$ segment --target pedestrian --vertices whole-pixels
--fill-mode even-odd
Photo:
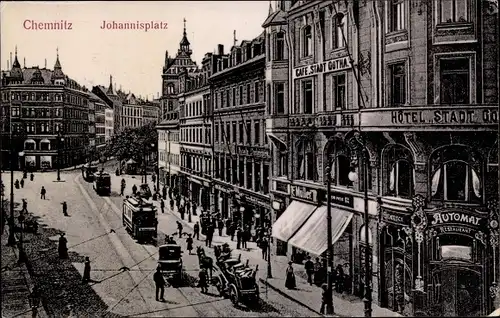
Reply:
[[[344,277],[344,273],[343,266],[340,264],[338,264],[336,268],[336,274],[337,278],[336,281],[336,292],[341,294],[343,293]]]
[[[181,223],[182,222],[176,221],[177,223],[177,227],[179,235],[179,238],[182,238],[182,235],[183,227]]]
[[[173,211],[174,209],[174,200],[172,199],[171,198],[169,204],[170,202],[170,210]]]
[[[293,264],[291,261],[287,264],[289,264],[288,268],[286,270],[286,274],[285,287],[288,289],[295,289],[296,287],[296,282],[293,268],[292,264]]]
[[[265,260],[267,260],[268,256],[268,251],[269,243],[266,238],[265,237],[261,240],[260,245],[262,252],[262,258]]]
[[[20,184],[21,188],[24,188],[24,179],[21,179]]]
[[[34,179],[34,175],[32,172],[30,175],[30,180],[33,181]]]
[[[192,249],[193,251],[193,238],[190,236],[193,234],[189,233],[187,238],[186,239],[187,249],[189,253],[190,256],[191,254]]]
[[[41,199],[44,199],[45,201],[46,197],[46,190],[43,185],[40,192],[41,196]]]
[[[67,247],[67,240],[65,237],[65,233],[60,234],[60,235],[58,247],[59,258],[61,259],[65,259],[68,258]]]
[[[201,293],[207,293],[208,291],[208,279],[207,270],[206,268],[202,268],[199,273],[199,278],[198,287],[202,288],[201,289]]]
[[[319,257],[316,257],[314,265],[314,284],[318,286],[321,286],[322,282],[323,283],[321,275],[321,271],[322,265],[320,261]]]
[[[181,214],[181,219],[184,220],[185,212],[185,206],[183,205],[179,208],[180,216]]]
[[[331,294],[327,284],[322,284],[321,289],[322,287],[322,302],[320,310],[320,314],[333,314],[333,306]],[[326,308],[326,313],[325,311]]]
[[[156,175],[153,173],[151,177],[152,179],[152,183],[155,183],[156,179]]]
[[[235,248],[239,249],[241,248],[242,234],[241,228],[238,228],[236,232],[237,240],[237,247]]]
[[[165,237],[165,244],[170,244],[170,237],[171,236],[167,235]]]
[[[84,268],[83,276],[82,281],[84,283],[90,282],[90,275],[91,267],[89,257],[85,257]]]
[[[20,184],[18,179],[16,179],[15,184],[14,184],[16,189],[19,189],[20,188]]]
[[[219,236],[222,237],[222,233],[224,225],[224,221],[220,218],[218,220],[218,226]]]
[[[230,229],[231,225],[231,221],[228,217],[225,221],[226,233],[226,235],[231,236]]]
[[[120,196],[123,196],[124,194],[125,189],[126,187],[126,183],[124,179],[122,177],[121,184],[121,189]]]
[[[162,214],[164,213],[165,205],[163,198],[160,198],[160,206]]]
[[[307,276],[307,281],[311,286],[313,282],[314,264],[312,261],[310,256],[307,256],[307,259],[304,265],[304,268],[306,272]]]
[[[27,201],[26,199],[22,199],[22,210],[25,212],[27,212]]]
[[[156,301],[165,301],[164,296],[164,291],[165,281],[163,275],[160,270],[160,267],[158,266],[156,271],[154,275],[153,274],[153,279],[155,283],[156,289]]]
[[[248,233],[248,229],[246,228],[245,228],[242,233],[241,241],[242,243],[242,248],[245,249],[247,248]]]
[[[65,200],[63,203],[62,201],[62,206],[63,214],[64,216],[68,216],[67,209],[67,204]]]
[[[192,208],[192,215],[197,216],[197,207],[196,203],[193,203]]]
[[[167,193],[167,189],[165,185],[163,185],[162,190],[162,196],[165,201],[166,199]]]
[[[199,240],[200,229],[199,222],[196,222],[193,228],[194,233],[194,237],[198,240]]]
[[[132,188],[132,191],[133,195],[136,195],[137,190],[137,186],[134,184]]]
[[[206,245],[207,247],[211,247],[212,240],[215,228],[214,228],[213,224],[209,224],[207,228],[206,239]]]
[[[191,208],[191,204],[188,200],[187,203],[185,205],[186,210],[185,211],[189,213],[189,212]]]

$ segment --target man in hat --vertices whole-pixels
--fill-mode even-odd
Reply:
[[[67,247],[67,240],[65,237],[65,233],[60,234],[58,249],[59,257],[59,258],[64,259],[68,258]]]
[[[192,249],[193,251],[193,241],[192,234],[190,233],[188,233],[188,237],[186,239],[187,249],[189,253],[190,256],[191,254]]]
[[[83,275],[82,282],[85,283],[90,281],[90,273],[91,269],[89,257],[85,257],[84,270]]]
[[[160,301],[164,302],[165,301],[164,296],[164,291],[165,281],[163,276],[160,270],[160,266],[158,266],[154,275],[153,274],[153,279],[155,283],[156,289],[156,301]]]
[[[307,281],[311,286],[313,282],[314,264],[311,259],[311,256],[307,256],[307,259],[305,263],[304,264],[304,268],[306,272],[307,276]]]

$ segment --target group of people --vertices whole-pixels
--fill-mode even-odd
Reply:
[[[304,267],[307,277],[307,281],[310,285],[314,284],[318,286],[322,286],[326,282],[327,278],[327,268],[325,265],[325,263],[320,261],[320,258],[316,258],[314,263],[309,255],[304,263]],[[342,264],[338,264],[335,268],[331,274],[332,276],[332,281],[335,287],[335,291],[338,293],[343,293],[346,277]]]
[[[27,172],[23,172],[23,176],[19,182],[19,179],[16,179],[14,183],[14,187],[17,189],[24,188],[25,181],[23,180],[26,179],[27,179]],[[30,181],[33,181],[34,179],[34,175],[32,172],[30,175]]]

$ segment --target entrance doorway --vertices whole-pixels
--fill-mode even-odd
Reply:
[[[438,267],[432,273],[432,289],[429,296],[432,304],[431,311],[432,315],[447,317],[468,317],[481,316],[483,300],[481,267],[463,267],[458,264],[457,265]]]

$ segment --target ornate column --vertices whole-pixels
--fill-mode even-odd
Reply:
[[[424,286],[424,243],[424,239],[428,223],[427,217],[424,211],[426,200],[422,195],[418,194],[414,196],[412,203],[413,209],[413,213],[411,217],[411,224],[414,235],[414,241],[416,244],[417,255],[416,260],[416,274],[414,282],[414,305],[419,307],[424,306],[425,289]]]
[[[488,220],[489,236],[489,244],[491,248],[492,258],[492,280],[489,287],[489,292],[494,308],[500,308],[500,263],[499,258],[500,254],[499,245],[500,239],[499,222],[500,220],[498,206],[498,199],[492,197],[488,203],[489,216]]]

